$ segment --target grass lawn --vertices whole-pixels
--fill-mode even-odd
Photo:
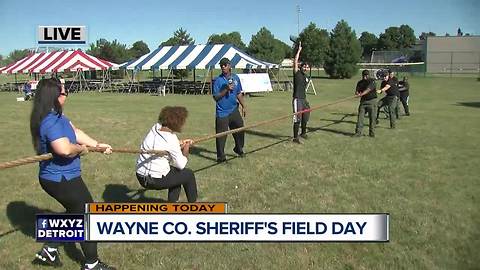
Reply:
[[[311,115],[309,137],[302,146],[291,143],[291,119],[246,132],[246,146],[247,158],[234,158],[232,136],[228,137],[226,150],[230,159],[227,164],[216,165],[214,140],[200,144],[192,150],[188,166],[196,172],[199,189],[199,201],[226,201],[232,213],[359,213],[390,212],[390,243],[99,243],[99,254],[103,260],[122,269],[478,269],[480,244],[480,184],[478,180],[480,172],[480,83],[474,78],[433,78],[415,77],[411,79],[411,116],[400,119],[395,130],[389,130],[387,120],[381,121],[375,138],[352,138],[355,123],[358,100],[353,100],[316,111]],[[214,102],[210,96],[171,95],[164,97],[134,94],[80,93],[69,95],[65,112],[75,125],[94,137],[115,147],[136,149],[157,118],[161,108],[166,105],[184,105],[191,112],[181,138],[197,138],[214,133]],[[33,164],[1,171],[0,212],[0,269],[44,269],[30,263],[41,245],[34,240],[34,213],[46,210],[60,212],[63,208],[42,190],[37,181],[38,166]],[[167,191],[147,191],[142,199],[133,194],[141,188],[135,177],[135,155],[117,153],[107,157],[95,152],[82,158],[83,177],[96,201],[125,201],[166,199]],[[16,93],[0,93],[0,162],[33,155],[29,131],[30,102],[15,102]],[[247,124],[274,118],[290,113],[291,92],[275,92],[247,98],[248,109]],[[356,80],[337,80],[319,79],[315,81],[318,95],[307,95],[311,105],[315,106],[352,95]],[[82,256],[78,246],[68,245],[61,249],[65,269],[77,269]],[[183,191],[180,199],[186,201]]]

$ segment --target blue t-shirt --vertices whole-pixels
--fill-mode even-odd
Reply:
[[[61,181],[63,176],[68,181],[81,175],[80,158],[78,155],[72,158],[63,157],[55,154],[51,146],[51,142],[63,137],[66,137],[73,144],[77,143],[75,133],[69,119],[63,115],[59,116],[56,112],[50,112],[42,121],[40,127],[40,148],[42,154],[49,153],[53,153],[53,159],[42,161],[40,163],[39,177],[43,179],[57,182]]]
[[[218,76],[215,80],[213,87],[213,95],[216,96],[227,87],[229,79],[233,80],[234,87],[232,91],[226,94],[226,95],[216,102],[216,117],[225,117],[229,115],[238,107],[237,96],[239,94],[242,92],[242,88],[241,83],[239,77],[235,74],[233,74],[227,79],[223,73]]]

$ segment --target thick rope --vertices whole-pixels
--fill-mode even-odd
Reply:
[[[300,114],[313,111],[322,108],[341,103],[349,100],[355,98],[355,96],[351,96],[333,102],[312,107],[308,109],[298,112],[286,115],[276,118],[260,122],[235,129],[230,130],[223,132],[210,135],[193,140],[193,144],[196,144],[212,139],[225,136],[256,127],[269,124]],[[51,159],[53,158],[52,153],[28,157],[15,160],[7,162],[0,163],[0,169],[4,169],[23,165]],[[167,151],[154,150],[150,150],[146,151],[130,149],[118,148],[113,148],[111,152],[118,153],[125,153],[138,154],[143,153],[161,155],[166,155]],[[88,147],[89,152],[104,152],[106,148],[96,147]]]

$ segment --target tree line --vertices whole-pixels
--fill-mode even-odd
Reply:
[[[374,33],[362,32],[359,39],[346,21],[340,20],[331,32],[318,27],[312,22],[302,30],[298,37],[294,37],[296,42],[291,46],[276,38],[266,27],[262,27],[257,33],[252,36],[248,46],[243,42],[240,33],[235,31],[229,33],[213,34],[209,36],[207,44],[231,44],[257,58],[272,63],[279,63],[286,58],[292,58],[295,52],[297,43],[301,40],[303,49],[300,60],[306,62],[315,67],[324,67],[327,74],[333,78],[350,78],[357,73],[356,64],[369,57],[374,50],[398,50],[410,48],[415,44],[417,39],[412,28],[408,25],[394,26],[388,28],[377,37]],[[116,40],[110,41],[102,38],[90,44],[86,52],[94,56],[116,63],[123,63],[137,58],[151,51],[146,43],[140,40],[129,46]],[[168,40],[161,42],[158,46],[196,44],[194,39],[184,28],[178,28]],[[29,50],[15,50],[4,59],[0,54],[0,67],[22,58],[29,54]],[[428,36],[435,36],[435,32],[421,33],[418,39],[424,39]]]

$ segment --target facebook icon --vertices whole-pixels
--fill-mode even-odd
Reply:
[[[40,228],[44,229],[48,228],[48,220],[43,218],[40,218],[36,221],[38,222],[37,224],[37,228]]]

